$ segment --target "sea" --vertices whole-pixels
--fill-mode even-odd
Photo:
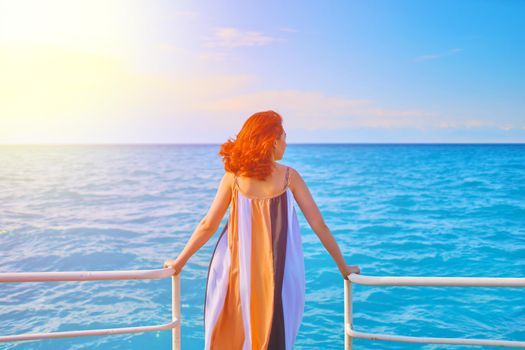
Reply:
[[[359,265],[364,276],[472,277],[506,277],[525,278],[525,144],[290,144],[279,162],[293,167],[301,174],[349,265]],[[176,259],[210,206],[224,171],[218,144],[136,144],[124,145],[0,145],[0,272],[141,270],[160,269],[166,259]],[[474,338],[525,341],[525,288],[481,287],[368,286],[353,283],[353,327],[357,331],[412,336]],[[156,325],[171,322],[171,282],[169,278],[156,280],[0,283],[0,335]],[[294,349],[344,349],[344,283],[338,268],[295,202],[300,225],[306,272],[306,297],[304,314]],[[181,341],[183,349],[204,349],[204,294],[208,268],[213,249],[228,217],[228,211],[215,235],[191,257],[181,273]],[[171,349],[171,331],[0,343],[0,349],[132,349]],[[461,349],[482,347],[409,343],[354,339],[354,349]]]

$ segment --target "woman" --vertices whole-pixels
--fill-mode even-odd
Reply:
[[[347,266],[338,246],[300,174],[293,168],[275,162],[282,159],[286,146],[286,134],[282,125],[282,117],[272,110],[255,113],[247,119],[235,140],[229,140],[221,146],[219,154],[223,159],[225,171],[213,202],[208,212],[198,225],[189,241],[177,259],[164,261],[164,268],[174,268],[174,274],[179,273],[189,258],[208,241],[217,230],[224,215],[231,202],[230,215],[217,242],[209,265],[204,305],[205,349],[279,349],[288,350],[292,348],[303,317],[305,286],[304,263],[300,231],[293,199],[297,202],[309,224],[333,258],[344,279],[351,273],[360,273],[359,266]]]

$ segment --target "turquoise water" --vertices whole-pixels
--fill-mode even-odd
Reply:
[[[525,277],[525,145],[302,145],[290,144],[281,163],[290,165],[301,173],[350,265],[359,265],[364,275],[399,276]],[[217,145],[185,146],[175,145],[123,146],[0,146],[0,272],[160,269],[165,258],[175,258],[210,205],[223,171]],[[517,288],[354,286],[354,327],[360,331],[417,336],[462,337],[525,340],[525,290]],[[148,325],[168,323],[171,315],[171,285],[169,279],[146,281],[103,281],[0,284],[0,335]],[[305,313],[296,344],[297,349],[343,349],[343,281],[335,264],[298,209],[302,232],[307,284]],[[203,302],[208,263],[219,231],[189,261],[181,274],[182,349],[203,349]],[[0,344],[1,349],[170,349],[170,331]],[[479,347],[425,345],[356,339],[354,349],[459,349]]]

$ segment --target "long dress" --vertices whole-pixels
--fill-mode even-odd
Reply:
[[[303,316],[305,296],[305,281],[304,260],[299,225],[291,191],[289,187],[289,168],[287,168],[284,189],[279,193],[270,197],[252,197],[245,194],[239,189],[236,176],[232,190],[232,199],[229,217],[217,241],[209,264],[204,305],[205,349],[216,350],[292,350]]]

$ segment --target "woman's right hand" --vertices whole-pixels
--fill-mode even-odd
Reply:
[[[173,276],[179,274],[185,264],[184,262],[183,262],[178,258],[174,260],[170,259],[168,259],[164,262],[163,267],[164,268],[173,268],[174,270]]]
[[[344,279],[348,280],[348,276],[350,273],[354,273],[359,274],[361,273],[360,267],[358,266],[350,266],[346,265],[346,266],[341,272],[343,276]]]

